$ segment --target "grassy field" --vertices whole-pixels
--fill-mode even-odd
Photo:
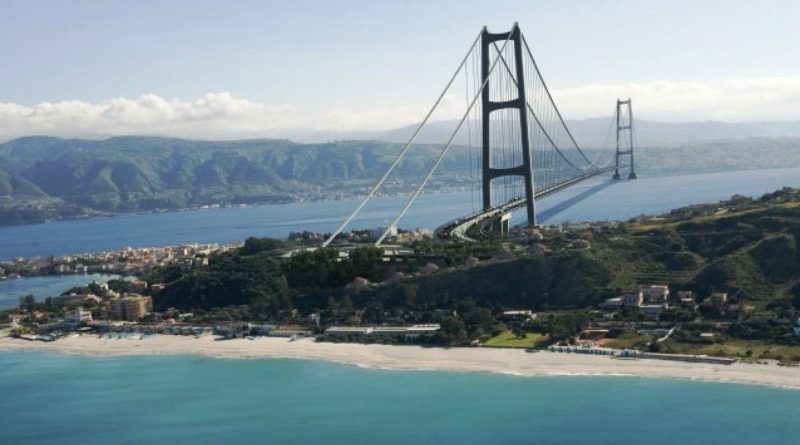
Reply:
[[[524,338],[518,338],[510,331],[505,331],[500,334],[487,340],[483,345],[489,347],[500,347],[523,348],[531,348],[543,342],[547,337],[541,334],[535,333],[526,333]]]
[[[653,336],[645,335],[641,335],[634,332],[626,332],[616,338],[604,340],[601,342],[602,346],[618,349],[645,349],[647,346],[654,338]]]
[[[792,345],[778,345],[760,341],[753,341],[729,339],[723,342],[707,345],[701,345],[691,344],[669,341],[664,342],[664,352],[715,356],[734,357],[745,360],[772,359],[781,361],[794,362],[800,361],[800,346]]]
[[[712,344],[697,344],[680,342],[669,340],[663,342],[661,352],[679,354],[705,355],[738,358],[744,361],[755,361],[769,359],[790,362],[800,362],[800,345],[777,345],[762,341],[727,339]],[[652,341],[654,337],[640,335],[633,333],[626,333],[617,338],[603,341],[603,346],[619,349],[632,349],[647,350],[647,345]]]

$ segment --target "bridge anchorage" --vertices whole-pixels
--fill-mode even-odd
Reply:
[[[617,126],[616,149],[597,149],[585,150],[579,146],[562,117],[544,80],[523,33],[515,22],[510,31],[492,34],[484,27],[475,39],[453,75],[424,118],[416,127],[388,169],[358,205],[321,246],[326,247],[347,227],[398,169],[407,154],[415,145],[418,137],[445,100],[451,105],[458,94],[464,94],[464,105],[455,124],[432,163],[396,216],[375,243],[378,247],[397,228],[400,221],[429,182],[451,149],[463,154],[469,152],[469,183],[471,187],[479,183],[480,205],[476,207],[473,196],[473,213],[447,222],[435,230],[436,235],[443,239],[475,241],[508,233],[512,211],[525,208],[527,226],[536,227],[536,200],[607,172],[614,172],[615,178],[619,177],[620,161],[625,155],[629,156],[629,179],[636,179],[633,161],[634,134],[630,99],[618,102],[615,117]],[[480,170],[480,180],[473,177],[473,157]]]

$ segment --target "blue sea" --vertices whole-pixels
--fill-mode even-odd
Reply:
[[[800,391],[722,384],[621,377],[522,377],[461,373],[370,370],[312,361],[280,360],[234,360],[183,356],[87,357],[35,352],[0,352],[0,444],[154,444],[231,444],[235,443],[384,445],[403,444],[706,444],[753,444],[796,445],[800,436]]]
[[[67,275],[26,277],[15,279],[9,279],[4,281],[0,281],[0,310],[17,307],[19,302],[19,297],[26,295],[33,295],[38,301],[42,301],[46,298],[59,295],[63,292],[77,286],[84,286],[94,281],[103,282],[119,277],[118,275],[110,274],[71,274]]]
[[[56,222],[44,224],[0,227],[0,260],[17,256],[30,257],[118,249],[126,247],[158,246],[197,242],[213,242],[224,243],[240,241],[250,236],[286,237],[292,231],[332,231],[357,204],[355,200],[197,210],[150,214],[132,214],[109,218]],[[730,198],[734,194],[757,196],[787,186],[800,187],[800,168],[724,172],[651,178],[643,177],[634,181],[611,181],[606,177],[580,184],[538,202],[538,223],[548,223],[627,219],[640,215],[666,212],[676,207]],[[434,228],[455,217],[470,213],[479,207],[480,198],[476,190],[467,192],[422,194],[400,225],[406,228],[425,227]],[[365,209],[362,216],[352,223],[351,228],[376,228],[392,220],[406,200],[407,196],[377,197]],[[523,222],[521,215],[515,215],[513,222]]]

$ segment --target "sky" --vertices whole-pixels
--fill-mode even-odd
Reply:
[[[632,96],[638,118],[667,121],[751,121],[800,119],[800,2],[777,0],[605,0],[439,0],[334,0],[253,1],[159,0],[115,1],[84,0],[0,0],[0,139],[35,134],[70,135],[153,134],[193,137],[273,136],[289,130],[371,130],[391,128],[420,121],[483,25],[498,33],[518,22],[565,119],[611,116],[616,98]],[[454,105],[441,119],[459,115]]]

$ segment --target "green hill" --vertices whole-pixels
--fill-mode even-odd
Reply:
[[[665,218],[643,222],[630,222],[611,229],[546,233],[544,243],[551,251],[545,255],[528,253],[526,238],[511,239],[505,248],[493,243],[475,244],[457,244],[432,241],[413,245],[416,255],[403,262],[387,262],[365,250],[348,260],[341,261],[334,250],[323,250],[294,257],[280,267],[275,266],[276,256],[290,247],[286,242],[250,240],[242,252],[212,257],[207,270],[193,270],[188,274],[178,273],[179,280],[170,280],[167,273],[157,271],[154,279],[172,281],[164,295],[169,297],[163,304],[186,308],[210,309],[228,304],[238,305],[247,304],[250,298],[271,294],[259,286],[269,281],[268,289],[280,289],[279,298],[292,300],[282,305],[310,310],[324,306],[328,298],[341,299],[347,294],[356,306],[404,307],[416,310],[453,306],[467,300],[491,307],[524,307],[537,309],[590,307],[609,297],[642,284],[668,284],[674,289],[694,290],[702,300],[713,292],[727,292],[737,301],[765,310],[773,301],[800,296],[800,255],[796,241],[800,233],[800,192],[786,189],[755,200],[745,199],[677,210]],[[354,293],[347,285],[358,275],[380,284]],[[571,241],[578,238],[591,241],[591,248],[571,249]],[[197,289],[213,289],[219,289],[220,295],[208,296]],[[430,262],[439,266],[435,273],[422,273]],[[392,279],[399,272],[407,278]]]
[[[28,202],[30,221],[85,214],[188,208],[214,204],[246,204],[338,199],[362,195],[387,168],[401,149],[402,144],[373,141],[348,141],[306,144],[274,139],[230,141],[207,141],[170,138],[129,136],[97,140],[65,139],[49,137],[26,137],[0,144],[0,198]],[[776,138],[707,142],[703,144],[669,148],[645,148],[637,152],[637,170],[645,177],[691,172],[783,167],[800,163],[800,138]],[[478,182],[478,159],[470,159],[470,148],[454,145],[428,185],[428,189],[467,188]],[[413,147],[384,187],[384,193],[407,192],[423,178],[442,146],[421,144]],[[0,200],[0,224],[27,221],[3,217],[16,207]],[[473,146],[472,156],[478,156]],[[599,153],[591,152],[590,159]]]
[[[395,144],[366,141],[317,144],[299,144],[284,140],[204,141],[149,137],[116,137],[104,140],[84,140],[43,137],[27,137],[0,144],[0,196],[29,199],[39,197],[42,213],[52,213],[54,202],[63,202],[87,210],[110,212],[184,208],[213,204],[270,203],[349,197],[373,182],[388,166],[402,146]],[[421,145],[413,149],[389,184],[388,191],[415,183],[433,160],[439,147]],[[462,183],[467,173],[456,168],[470,164],[456,152],[443,168],[438,185]]]

